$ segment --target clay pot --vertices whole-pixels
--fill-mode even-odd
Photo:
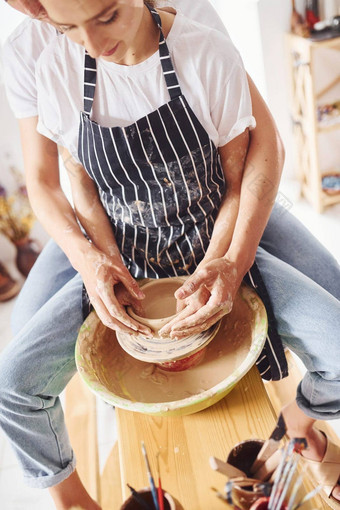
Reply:
[[[130,316],[140,323],[151,328],[157,338],[160,329],[177,316],[176,309],[177,302],[174,296],[176,290],[182,286],[187,277],[172,277],[174,278],[158,279],[146,283],[142,287],[145,297],[143,301],[144,315],[142,316],[136,314],[132,307],[128,307],[127,311]],[[167,361],[156,363],[156,365],[165,370],[174,372],[186,370],[192,368],[200,363],[205,356],[206,347],[188,355]]]
[[[142,289],[145,295],[145,299],[143,301],[144,312],[143,316],[136,314],[132,307],[128,307],[127,310],[128,314],[138,322],[151,328],[155,335],[158,335],[158,331],[176,316],[176,301],[174,294],[178,288],[182,286],[186,279],[185,277],[174,277],[176,278],[157,279],[149,282],[142,286]]]
[[[205,355],[206,351],[206,347],[205,347],[191,355],[185,357],[177,360],[166,362],[156,364],[164,370],[173,372],[177,372],[186,370],[194,367],[198,365],[203,359]]]
[[[131,495],[123,504],[119,510],[143,510],[144,506],[138,502],[135,496]],[[148,489],[144,489],[137,491],[138,497],[139,497],[152,508],[154,508],[153,500],[151,491]],[[172,496],[166,492],[164,492],[164,510],[177,510],[180,508],[176,504]]]
[[[17,250],[16,259],[16,264],[18,269],[26,278],[39,255],[41,251],[41,247],[39,243],[32,239],[26,237],[20,240],[14,241]]]

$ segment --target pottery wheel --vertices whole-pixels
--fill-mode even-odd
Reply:
[[[220,320],[209,329],[197,335],[192,335],[183,339],[179,340],[172,339],[168,337],[164,338],[157,336],[151,338],[147,338],[140,335],[135,335],[121,332],[117,332],[116,335],[119,343],[124,350],[133,357],[144,362],[157,363],[161,363],[178,360],[194,353],[205,347],[215,336],[220,326]]]

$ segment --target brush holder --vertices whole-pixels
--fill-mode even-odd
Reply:
[[[249,439],[236,444],[228,454],[227,462],[237,468],[244,472],[247,476],[251,477],[250,469],[262,447],[265,441],[261,439]]]
[[[131,495],[123,504],[119,510],[144,510],[145,507],[140,503],[134,495]],[[168,492],[163,492],[164,500],[164,510],[180,510],[180,507],[176,503],[172,496]],[[154,508],[154,505],[151,490],[149,489],[143,489],[137,492],[137,497],[142,499],[150,508]]]
[[[229,453],[228,455],[227,462],[245,473],[248,479],[243,479],[239,481],[235,480],[232,487],[232,498],[234,503],[242,510],[249,510],[259,499],[264,496],[263,492],[253,489],[253,485],[259,481],[251,478],[250,469],[263,445],[264,441],[260,439],[252,439],[243,441],[235,445]]]
[[[261,497],[253,504],[251,506],[249,510],[268,510],[269,497]],[[281,505],[280,510],[287,510],[287,506],[288,505],[285,504]]]

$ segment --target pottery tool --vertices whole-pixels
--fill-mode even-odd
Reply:
[[[281,451],[277,450],[274,454],[269,457],[263,464],[253,475],[254,478],[259,480],[266,481],[269,479],[274,472],[278,465],[280,461],[281,455]]]
[[[146,502],[136,490],[127,483],[127,485],[130,490],[133,497],[140,506],[146,510],[152,510],[148,503]]]
[[[279,443],[286,431],[286,426],[282,414],[280,414],[276,426],[271,435],[269,439],[265,441],[254,462],[250,469],[250,473],[253,474],[268,460],[279,447]]]
[[[229,478],[240,477],[246,477],[246,474],[229,463],[223,461],[215,457],[211,456],[209,459],[209,462],[212,469],[222,474],[223,474]]]
[[[145,447],[144,441],[142,441],[141,444],[142,452],[145,460],[147,471],[147,473],[150,485],[153,500],[155,508],[155,510],[160,510],[157,497],[157,493],[153,477],[152,475],[150,466],[147,454]]]
[[[161,484],[160,471],[159,458],[160,452],[158,451],[156,455],[157,465],[158,484],[158,488],[157,492],[158,496],[158,501],[160,510],[164,510],[164,497],[162,488]]]

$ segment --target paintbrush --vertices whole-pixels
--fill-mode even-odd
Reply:
[[[308,501],[312,498],[317,494],[319,493],[322,488],[322,485],[320,485],[318,486],[303,497],[298,504],[296,504],[293,508],[293,510],[296,510],[302,506]]]
[[[283,452],[282,458],[276,473],[273,487],[268,504],[268,510],[280,510],[293,476],[296,471],[300,453],[307,445],[305,438],[292,438]]]
[[[149,505],[141,496],[136,490],[127,483],[127,485],[130,490],[133,497],[139,505],[146,510],[151,510],[151,508]]]
[[[271,455],[278,449],[280,441],[284,435],[286,431],[286,426],[282,414],[280,414],[276,426],[271,435],[269,439],[265,441],[255,460],[250,469],[250,473],[253,474],[260,469],[260,468]]]
[[[215,457],[211,456],[209,459],[209,462],[212,469],[222,474],[223,474],[229,478],[240,477],[246,477],[246,474],[229,463],[223,461]]]
[[[160,510],[164,510],[164,499],[163,492],[161,484],[160,472],[159,459],[160,452],[158,451],[156,456],[157,464],[158,485],[158,491],[157,489],[158,497],[158,501]]]
[[[152,496],[155,508],[155,510],[160,510],[158,503],[157,494],[156,489],[149,462],[147,454],[145,447],[144,441],[141,441],[142,452],[144,456],[145,461],[147,470],[147,473],[150,485]]]

